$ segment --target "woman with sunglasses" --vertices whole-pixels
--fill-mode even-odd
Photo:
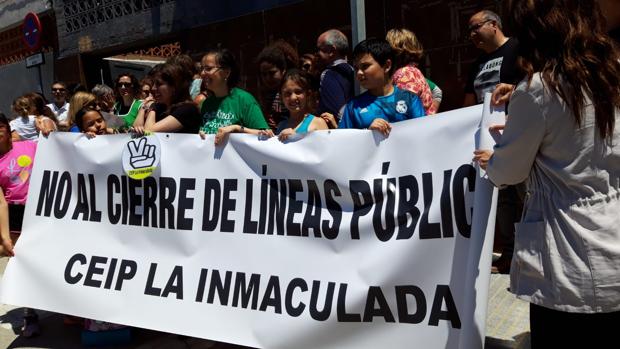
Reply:
[[[142,102],[138,97],[140,96],[140,85],[136,77],[131,74],[120,74],[115,81],[115,91],[117,95],[117,102],[114,107],[115,114],[124,120],[127,128],[132,127],[140,109]]]

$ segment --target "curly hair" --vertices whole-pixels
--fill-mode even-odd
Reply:
[[[283,40],[277,40],[264,48],[258,55],[256,60],[258,64],[265,62],[272,64],[282,71],[293,68],[297,68],[299,65],[299,55],[295,48],[285,41]]]
[[[582,125],[582,113],[586,96],[590,98],[595,110],[595,123],[600,135],[604,139],[611,139],[615,122],[615,110],[620,107],[620,57],[612,42],[605,34],[604,20],[596,0],[512,0],[510,4],[511,24],[519,41],[520,65],[527,75],[530,83],[535,72],[539,72],[545,85],[559,96],[571,109],[578,125]]]
[[[394,52],[396,59],[396,68],[400,68],[412,63],[419,64],[423,56],[424,51],[422,45],[412,31],[402,28],[404,29],[393,29],[389,30],[386,36],[386,40],[389,42]]]

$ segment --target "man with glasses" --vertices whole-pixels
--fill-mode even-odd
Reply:
[[[320,81],[319,116],[323,113],[329,113],[338,118],[340,117],[345,105],[354,96],[354,71],[352,67],[346,60],[346,56],[349,49],[348,39],[343,33],[335,29],[331,29],[323,33],[319,36],[317,41],[318,57],[322,66],[326,67],[321,74]]]
[[[483,102],[485,93],[494,91],[499,84],[508,86],[516,84],[521,77],[517,69],[518,41],[514,38],[508,38],[503,34],[501,20],[497,14],[491,11],[485,10],[473,15],[469,21],[468,31],[470,38],[476,47],[485,52],[477,59],[471,68],[465,92],[464,106],[469,106]],[[496,239],[501,247],[501,257],[493,262],[492,272],[505,274],[509,273],[514,247],[514,224],[520,220],[525,192],[523,183],[513,186],[509,186],[499,191],[496,220]]]
[[[47,105],[50,108],[57,118],[60,123],[66,121],[69,108],[70,105],[67,101],[67,87],[65,83],[60,81],[55,81],[52,85],[51,90],[54,102]]]
[[[509,38],[504,35],[500,18],[495,12],[484,10],[473,15],[469,20],[468,33],[475,46],[485,52],[475,62],[471,68],[465,91],[464,106],[469,106],[483,102],[484,94],[488,92],[492,92],[499,83],[515,84],[519,78],[517,67],[517,55],[518,41],[514,38]]]

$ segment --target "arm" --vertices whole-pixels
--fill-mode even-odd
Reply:
[[[337,129],[338,127],[338,123],[335,117],[330,113],[325,112],[320,115],[320,118],[324,120],[329,129]]]
[[[150,107],[151,106],[147,107],[145,102],[140,108],[140,109],[136,118],[132,126],[135,127],[145,127],[146,121],[147,116],[151,110]]]
[[[5,198],[2,188],[0,188],[0,232],[2,247],[1,255],[14,256],[12,240],[11,241],[9,226],[9,221],[8,204]]]
[[[20,135],[16,132],[18,131],[12,131],[11,133],[11,137],[13,142],[20,141],[21,139]]]
[[[159,121],[155,120],[155,111],[150,111],[147,117],[144,129],[148,132],[175,132],[181,130],[183,126],[174,116],[168,115],[163,119]]]
[[[215,145],[221,145],[225,140],[230,133],[243,133],[256,135],[260,135],[266,137],[272,137],[273,134],[270,129],[262,129],[262,130],[247,128],[240,125],[230,125],[228,126],[220,127],[217,132],[215,136],[215,140],[214,141]]]
[[[322,130],[326,130],[330,128],[325,120],[320,117],[314,117],[308,129],[310,131]]]
[[[496,146],[488,164],[487,173],[492,182],[499,186],[521,183],[528,177],[530,173],[546,131],[546,122],[542,111],[532,94],[524,91],[515,91],[511,100],[510,111],[512,117],[508,118],[505,128],[500,140]]]
[[[431,91],[433,100],[433,104],[434,110],[439,110],[440,105],[442,101],[443,95],[443,91],[435,84],[433,84],[433,87]]]
[[[51,132],[56,131],[57,127],[53,120],[48,117],[42,117],[37,117],[35,120],[35,126],[39,132],[40,132],[44,135],[43,136],[47,137]]]

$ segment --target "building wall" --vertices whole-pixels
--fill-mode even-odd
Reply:
[[[20,23],[28,12],[41,13],[51,9],[50,1],[36,0],[0,0],[0,31],[15,24]]]
[[[13,115],[11,108],[12,100],[28,92],[39,91],[39,80],[37,67],[27,68],[25,61],[4,65],[0,67],[0,111],[4,112],[7,116]],[[43,92],[47,99],[51,97],[50,89],[54,78],[54,55],[52,52],[44,54],[45,64],[41,66],[41,72],[43,84]]]
[[[58,24],[61,50],[70,57],[77,57],[70,52],[80,52],[79,56],[84,68],[84,80],[90,87],[101,80],[101,70],[105,71],[104,57],[133,51],[151,46],[179,41],[183,51],[198,57],[211,47],[223,46],[233,50],[241,66],[241,86],[256,94],[259,82],[255,58],[264,46],[275,39],[283,39],[295,46],[300,53],[316,52],[316,38],[323,31],[330,28],[338,28],[351,38],[350,0],[261,1],[246,1],[256,6],[254,10],[267,3],[280,4],[241,16],[233,16],[239,14],[232,2],[210,1],[158,1],[159,7],[133,11],[137,0],[89,0],[78,3],[92,4],[90,9],[84,8],[81,16],[71,13],[61,20],[59,12],[79,2],[74,0],[54,1]],[[421,67],[424,73],[444,90],[444,99],[441,110],[448,110],[460,107],[464,96],[463,90],[471,64],[480,53],[470,42],[466,30],[469,16],[482,9],[491,9],[502,15],[507,1],[500,0],[365,0],[367,36],[384,37],[388,29],[404,27],[413,30],[425,47],[426,55]],[[88,17],[101,12],[94,11],[92,6],[119,6],[120,2],[126,5],[120,9],[127,12],[118,18]],[[68,18],[73,20],[86,16],[84,27],[67,32]],[[118,36],[116,29],[135,34]],[[137,2],[151,4],[155,2],[142,0]],[[230,18],[221,21],[215,18]]]

